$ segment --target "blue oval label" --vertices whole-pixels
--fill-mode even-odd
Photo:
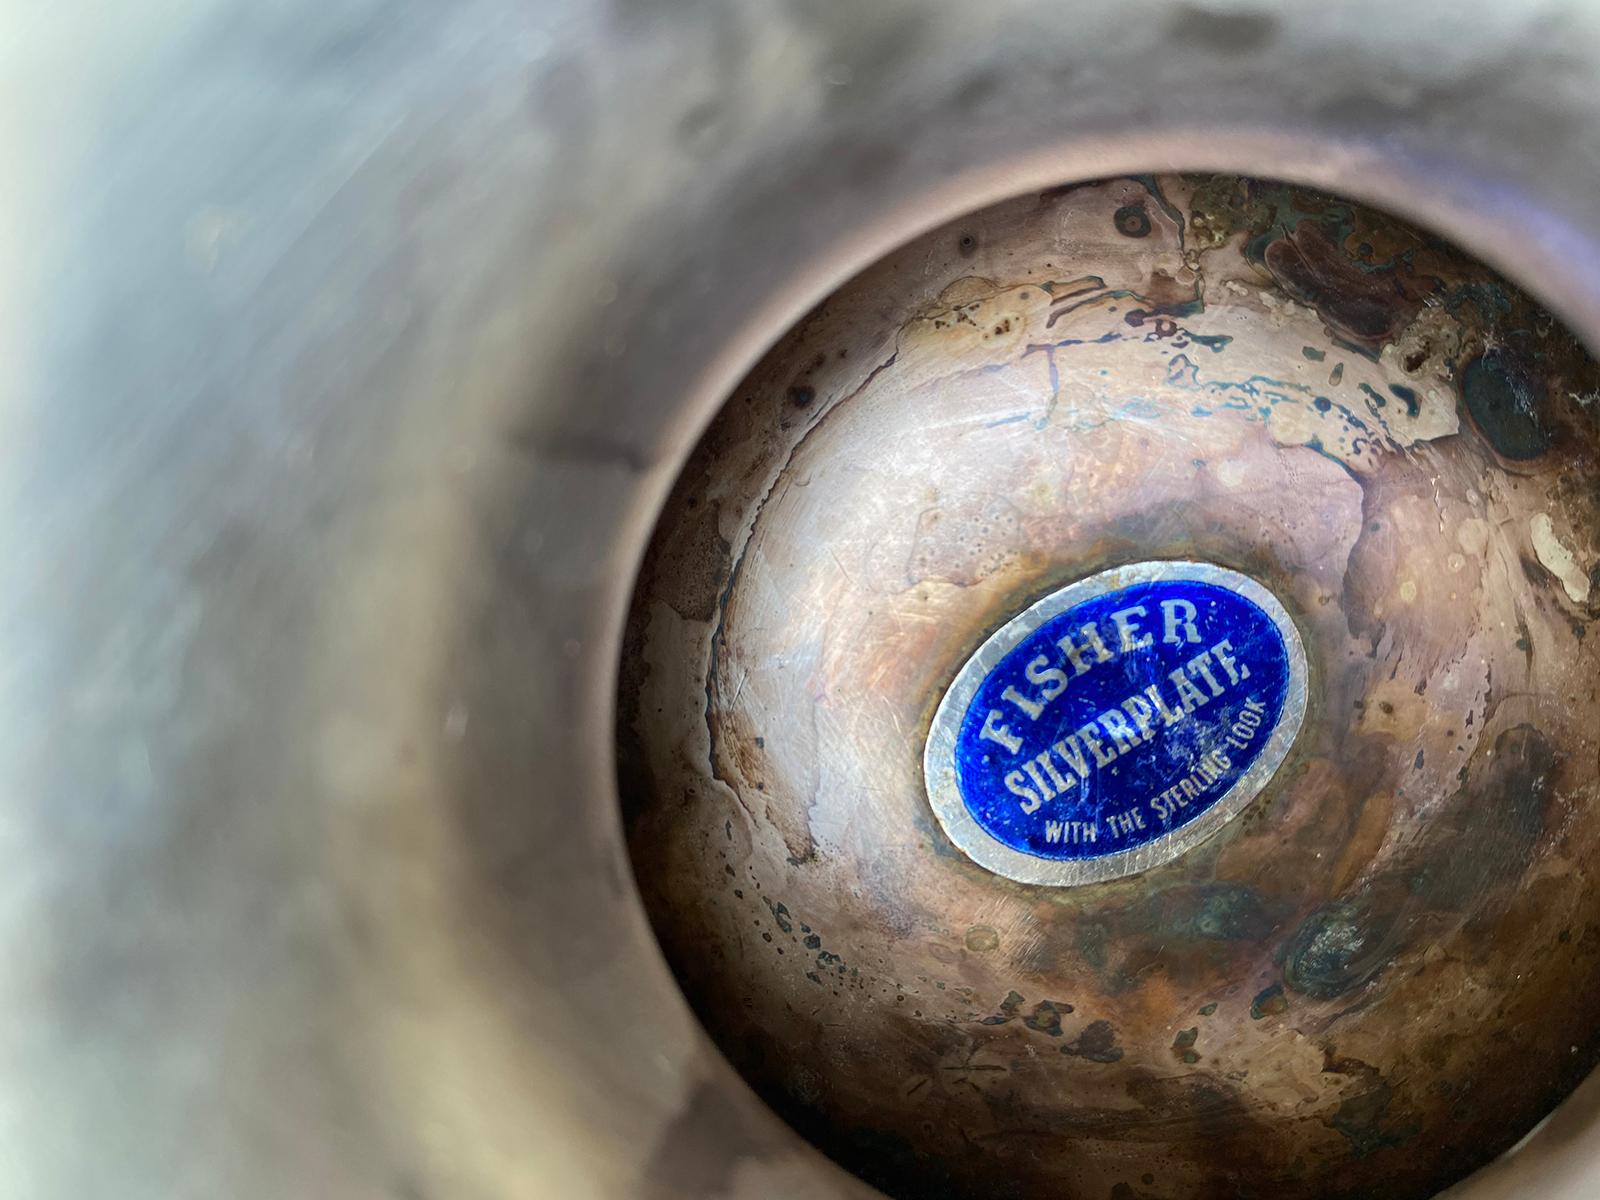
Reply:
[[[1117,568],[1062,589],[1035,604],[994,634],[963,668],[936,711],[924,761],[930,800],[950,838],[980,865],[1023,882],[1066,884],[1099,881],[1143,870],[1169,860],[1218,830],[1255,796],[1281,764],[1304,718],[1306,662],[1298,634],[1282,604],[1258,582],[1233,571],[1203,563],[1159,562]]]

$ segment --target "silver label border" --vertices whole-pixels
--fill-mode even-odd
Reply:
[[[1303,725],[1307,703],[1308,665],[1298,628],[1278,598],[1254,578],[1214,564],[1181,560],[1163,560],[1128,564],[1097,573],[1048,594],[998,628],[961,667],[935,711],[923,753],[924,780],[929,802],[944,832],[969,858],[989,871],[1021,883],[1063,887],[1103,882],[1136,874],[1170,862],[1219,832],[1263,790],[1286,758]],[[1043,859],[1011,848],[984,831],[962,801],[955,773],[955,747],[961,721],[981,682],[1017,644],[1051,618],[1093,597],[1134,584],[1172,580],[1214,583],[1246,597],[1267,613],[1277,627],[1287,648],[1290,677],[1280,718],[1256,761],[1215,804],[1193,821],[1143,846],[1093,859],[1070,861]]]

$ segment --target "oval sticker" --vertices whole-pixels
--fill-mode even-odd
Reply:
[[[1040,600],[992,635],[960,671],[936,711],[923,759],[930,802],[950,839],[983,867],[1021,882],[1062,885],[1104,881],[1163,864],[1216,832],[1258,794],[1283,761],[1304,719],[1307,665],[1297,630],[1284,608],[1261,584],[1234,571],[1198,562],[1153,562],[1120,567],[1072,584]]]

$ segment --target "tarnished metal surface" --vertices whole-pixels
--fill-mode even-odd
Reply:
[[[1591,333],[1599,329],[1600,9],[1564,0],[1241,4],[693,0],[667,7],[617,0],[67,3],[0,8],[0,362],[0,948],[0,1192],[33,1200],[277,1200],[285,1195],[384,1200],[783,1198],[864,1194],[755,1103],[697,1027],[663,965],[629,878],[612,788],[614,662],[634,573],[660,502],[701,427],[775,336],[845,278],[930,225],[1027,189],[1161,166],[1251,170],[1337,186],[1427,218],[1509,269]],[[1484,1185],[1497,1197],[1536,1177],[1546,1200],[1594,1194],[1593,1093]]]
[[[859,278],[809,316],[736,390],[675,491],[641,584],[621,682],[634,865],[669,956],[723,1050],[792,1122],[865,1177],[902,1196],[1428,1196],[1523,1136],[1600,1058],[1600,897],[1591,874],[1600,839],[1600,371],[1569,333],[1516,289],[1439,241],[1363,208],[1291,187],[1216,176],[1125,179],[1028,195],[927,234]],[[1304,634],[1311,681],[1305,727],[1285,766],[1245,815],[1175,861],[1126,879],[1065,890],[1029,887],[980,870],[945,839],[922,788],[922,750],[935,706],[972,650],[1029,598],[1122,563],[1192,558],[1245,572],[1283,600]]]

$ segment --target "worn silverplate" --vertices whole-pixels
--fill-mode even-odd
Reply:
[[[1588,866],[1600,853],[1600,638],[1594,634],[1600,493],[1580,485],[1600,460],[1600,364],[1533,299],[1438,236],[1345,198],[1271,181],[1216,175],[1115,177],[1026,194],[960,218],[898,249],[816,307],[731,393],[668,500],[637,589],[620,671],[619,767],[634,867],[661,943],[708,1029],[773,1106],[838,1159],[895,1196],[1124,1195],[1165,1200],[1251,1195],[1428,1197],[1525,1132],[1600,1058],[1600,900]],[[1269,757],[1239,760],[1244,786],[1204,808],[1234,777],[1198,742],[1209,706],[1233,703],[1231,626],[1243,628],[1286,698]],[[1253,715],[1272,728],[1275,691]]]

